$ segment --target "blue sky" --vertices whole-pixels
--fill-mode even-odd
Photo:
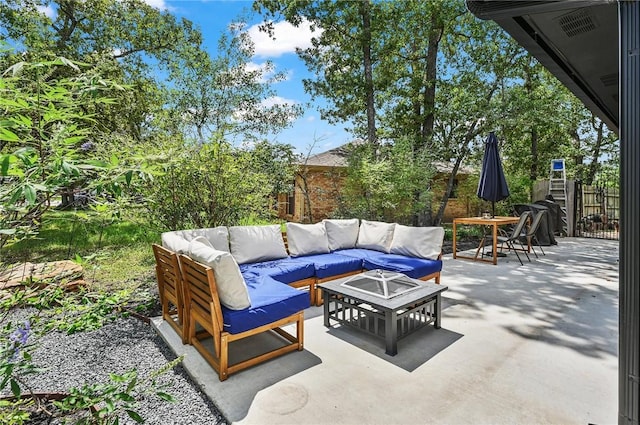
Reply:
[[[257,26],[261,21],[261,17],[254,14],[249,22],[248,30],[255,44],[256,52],[251,65],[259,66],[269,59],[274,63],[278,71],[286,71],[289,79],[274,86],[278,97],[272,101],[301,103],[310,103],[310,98],[303,90],[302,79],[310,75],[304,64],[295,53],[295,47],[307,47],[312,34],[307,27],[296,28],[284,22],[276,23],[275,34],[277,41],[272,40],[257,30]],[[160,9],[167,9],[176,16],[188,19],[196,24],[202,32],[204,40],[203,44],[212,56],[216,56],[217,44],[220,36],[231,22],[245,12],[247,17],[252,6],[252,1],[230,0],[214,0],[208,1],[186,0],[144,0],[149,4]],[[270,136],[269,140],[292,144],[301,154],[308,154],[315,141],[312,151],[313,155],[341,145],[353,139],[344,129],[344,125],[332,125],[321,119],[317,102],[305,109],[304,115],[294,122],[291,127],[276,135]]]

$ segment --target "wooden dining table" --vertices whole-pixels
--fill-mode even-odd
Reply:
[[[488,262],[492,263],[496,266],[498,257],[497,246],[498,226],[517,224],[521,217],[513,216],[496,216],[491,218],[477,217],[454,218],[453,223],[453,258],[470,259],[470,260]],[[492,259],[485,259],[483,255],[479,254],[484,245],[485,239],[483,238],[475,252],[475,256],[471,256],[461,255],[456,252],[457,234],[457,225],[469,225],[490,226],[492,229]]]

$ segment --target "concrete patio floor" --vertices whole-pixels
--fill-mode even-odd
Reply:
[[[239,373],[222,382],[192,347],[183,345],[169,325],[157,319],[153,320],[154,327],[178,355],[185,354],[184,367],[230,422],[241,424],[586,424],[617,424],[618,390],[618,241],[558,237],[558,245],[544,248],[547,255],[521,266],[513,253],[499,260],[498,265],[453,259],[451,255],[445,256],[441,282],[449,288],[443,295],[442,329],[425,328],[399,341],[397,356],[385,355],[383,340],[336,325],[329,329],[324,327],[321,306],[305,310],[305,349],[270,361]],[[252,343],[237,347],[236,355],[253,349]]]

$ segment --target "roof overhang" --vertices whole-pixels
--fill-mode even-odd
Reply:
[[[611,130],[618,132],[619,120],[619,87],[618,8],[616,0],[509,1],[487,0],[467,0],[467,7],[477,18],[493,20],[529,52],[584,103],[586,107],[606,123]]]

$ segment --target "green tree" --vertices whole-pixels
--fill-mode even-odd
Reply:
[[[18,62],[3,73],[0,79],[0,109],[3,117],[0,121],[0,175],[4,182],[0,187],[0,248],[9,240],[23,238],[36,233],[43,214],[51,208],[53,198],[64,188],[72,187],[80,181],[98,197],[121,195],[123,187],[130,184],[135,174],[143,170],[124,167],[116,156],[101,158],[93,154],[93,141],[100,137],[101,129],[96,116],[89,112],[99,105],[113,101],[102,91],[125,90],[93,73],[94,69],[82,70],[81,66],[64,58],[58,58],[52,61],[36,62]],[[52,80],[47,77],[55,73],[75,75]],[[61,68],[65,68],[64,72],[56,72]]]
[[[501,98],[501,109],[505,112],[501,124],[501,130],[504,138],[505,166],[507,172],[528,177],[531,189],[535,180],[547,177],[551,160],[555,158],[567,158],[568,176],[589,181],[594,178],[596,171],[600,169],[603,158],[617,156],[619,146],[616,135],[608,130],[603,122],[594,118],[581,102],[547,71],[530,57],[525,57],[514,67],[521,77],[504,90],[504,94]]]
[[[429,166],[430,158],[415,154],[411,140],[401,139],[393,143],[381,144],[375,147],[367,143],[352,143],[344,191],[339,201],[339,206],[336,216],[345,217],[358,217],[371,220],[380,220],[410,224],[415,214],[422,210],[429,201],[429,194],[422,192],[424,197],[415,201],[413,196],[432,176],[433,168]]]
[[[267,61],[262,67],[255,69],[249,67],[254,49],[254,45],[245,30],[247,25],[243,22],[236,22],[229,27],[229,33],[221,35],[218,45],[219,56],[212,59],[204,53],[198,56],[198,65],[182,71],[176,78],[170,107],[175,115],[179,117],[183,130],[187,134],[193,129],[200,144],[204,143],[210,135],[215,133],[217,137],[232,139],[242,142],[257,141],[262,136],[276,132],[288,126],[302,113],[301,106],[285,103],[268,103],[276,97],[272,85],[285,80],[286,74],[281,71],[276,71],[273,62]]]
[[[0,4],[0,21],[6,32],[2,37],[14,46],[17,52],[37,60],[54,56],[62,56],[97,67],[101,76],[122,84],[129,84],[133,89],[125,93],[111,93],[117,101],[108,106],[104,105],[100,111],[102,125],[113,131],[124,132],[140,141],[144,135],[150,117],[163,105],[161,75],[156,74],[158,69],[163,70],[170,75],[178,74],[192,65],[193,60],[201,51],[202,34],[186,19],[179,21],[167,11],[160,11],[139,0],[89,0],[85,1],[65,0],[6,0]],[[55,12],[51,19],[41,11],[46,7]]]
[[[256,9],[267,11],[272,16],[282,16],[296,25],[306,19],[322,30],[309,49],[298,53],[316,77],[305,81],[305,88],[313,95],[329,99],[329,107],[321,112],[335,122],[353,122],[355,137],[371,133],[365,131],[370,100],[366,82],[370,82],[379,139],[394,143],[410,141],[415,162],[427,158],[455,163],[448,185],[453,186],[458,168],[473,148],[472,142],[480,132],[487,131],[494,116],[494,96],[513,76],[510,68],[523,51],[496,26],[474,19],[466,10],[464,2],[457,0],[438,1],[368,2],[332,2],[318,1],[294,2],[268,0],[256,2]],[[448,197],[444,195],[434,216],[432,210],[429,181],[425,180],[410,197],[414,204],[424,206],[421,211],[415,210],[414,224],[440,223]],[[367,75],[367,56],[363,44],[370,48],[371,80]],[[362,19],[362,10],[366,10],[370,20]],[[433,166],[428,161],[424,165],[433,172]]]
[[[254,9],[265,14],[269,18],[285,19],[294,25],[299,25],[305,20],[311,23],[312,27],[320,29],[319,35],[312,40],[312,47],[297,52],[314,77],[303,80],[304,87],[313,99],[324,98],[330,104],[325,108],[321,108],[322,117],[332,123],[355,123],[354,133],[364,138],[371,144],[376,144],[378,139],[376,124],[377,90],[375,72],[379,48],[374,45],[382,38],[385,25],[379,18],[379,11],[383,4],[369,0],[349,1],[339,1],[327,0],[290,2],[278,0],[261,0],[254,2]],[[269,20],[262,28],[269,32],[273,29]]]

